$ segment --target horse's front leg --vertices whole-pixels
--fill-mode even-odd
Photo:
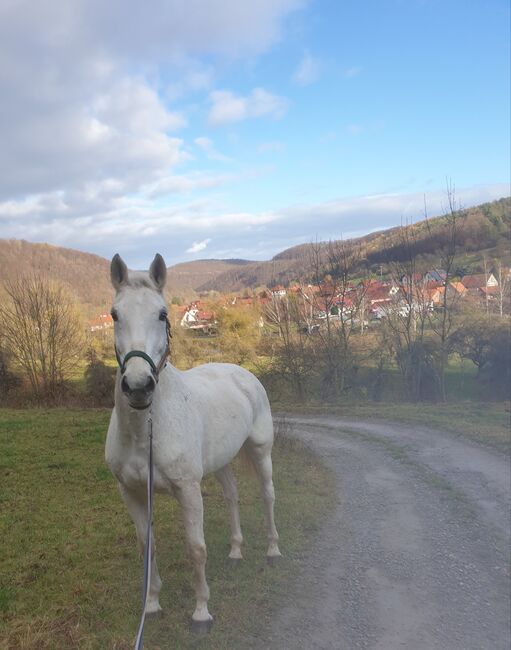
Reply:
[[[129,513],[135,525],[139,550],[143,557],[146,540],[148,518],[147,495],[146,490],[137,491],[126,488],[124,485],[120,484],[120,491]],[[159,595],[162,584],[159,574],[156,561],[155,552],[154,536],[151,533],[152,543],[150,585],[148,600],[146,604],[146,614],[157,614],[162,611],[159,601]]]
[[[208,611],[209,589],[206,579],[205,570],[207,555],[203,529],[203,505],[200,482],[186,482],[178,486],[177,497],[182,508],[188,553],[193,564],[196,601],[196,607],[192,617],[192,630],[198,632],[210,631],[213,622],[213,618]]]

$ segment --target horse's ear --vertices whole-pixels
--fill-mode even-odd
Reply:
[[[165,285],[167,271],[164,259],[158,252],[154,258],[149,270],[149,274],[151,278],[154,282],[159,290],[162,291]]]
[[[114,288],[118,290],[127,282],[128,276],[128,269],[126,265],[122,259],[119,254],[115,254],[111,262],[110,270],[111,276],[111,281]]]

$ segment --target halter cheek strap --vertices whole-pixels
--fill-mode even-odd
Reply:
[[[163,367],[165,366],[167,358],[170,352],[170,341],[171,335],[170,322],[166,318],[166,329],[167,339],[165,351],[158,365],[156,365],[151,357],[145,352],[141,350],[133,350],[128,352],[122,361],[117,348],[115,345],[115,350],[116,358],[122,374],[124,374],[126,370],[126,365],[129,360],[134,357],[139,357],[148,362],[151,368],[151,371],[157,383],[158,382],[159,374]]]

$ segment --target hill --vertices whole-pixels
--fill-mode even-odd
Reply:
[[[202,285],[207,284],[214,283],[217,277],[224,273],[234,272],[251,264],[251,261],[239,259],[205,259],[177,264],[168,268],[168,285],[170,293],[174,295],[182,295],[192,292]]]
[[[83,306],[88,315],[93,316],[100,310],[108,310],[113,296],[109,276],[109,260],[96,255],[47,244],[38,244],[20,240],[0,240],[0,284],[26,271],[46,275],[63,283]],[[310,253],[312,244],[304,244],[281,251],[270,260],[260,262],[238,259],[210,260],[206,259],[177,264],[168,268],[168,297],[175,296],[188,297],[195,292],[215,290],[224,293],[277,284],[287,284],[303,274],[304,265]],[[511,220],[511,198],[506,198],[465,210],[458,241],[460,252],[458,264],[468,272],[483,272],[483,253],[489,261],[495,256],[509,264],[509,247]],[[400,228],[391,228],[348,241],[360,247],[364,266],[377,273],[380,265],[399,258],[403,253],[399,235]],[[443,222],[441,216],[414,224],[417,252],[434,265],[443,236]],[[327,243],[319,246],[326,250]]]
[[[25,272],[40,274],[61,282],[75,297],[78,302],[84,306],[86,312],[95,314],[99,308],[104,309],[111,303],[112,295],[112,290],[110,282],[109,260],[96,255],[75,250],[46,244],[31,243],[24,240],[0,240],[0,283],[14,279]]]
[[[511,198],[508,197],[462,211],[463,217],[458,235],[459,265],[465,272],[483,272],[483,254],[489,261],[493,257],[497,257],[509,263],[509,247],[511,220]],[[303,274],[304,264],[308,258],[312,249],[313,244],[302,244],[282,251],[269,261],[253,262],[217,275],[217,277],[195,288],[200,291],[216,290],[222,292],[239,291],[245,288],[255,288],[262,285],[287,284]],[[405,254],[400,239],[400,227],[394,227],[386,230],[375,232],[359,238],[348,240],[350,244],[360,247],[361,256],[365,267],[374,272],[378,272],[380,264],[398,260]],[[416,252],[428,260],[433,266],[438,263],[438,252],[445,236],[445,225],[442,217],[435,217],[409,226],[414,232]],[[321,243],[320,248],[326,249],[327,243]]]

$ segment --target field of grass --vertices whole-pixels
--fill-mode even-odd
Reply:
[[[140,613],[140,588],[142,565],[136,549],[134,528],[104,461],[103,450],[109,412],[105,410],[4,410],[0,410],[0,607],[0,650],[132,649]],[[328,503],[330,477],[304,449],[280,436],[274,452],[277,521],[284,557],[276,569],[266,567],[262,508],[255,480],[238,470],[242,524],[245,540],[243,565],[234,571],[225,563],[229,548],[228,513],[216,481],[208,479],[204,482],[205,526],[208,555],[207,573],[211,591],[210,609],[216,620],[213,632],[206,639],[191,635],[187,626],[194,606],[190,566],[186,558],[180,512],[171,498],[157,497],[154,515],[158,562],[163,582],[161,601],[166,616],[146,623],[145,650],[164,650],[168,648],[243,648],[244,639],[264,631],[273,608],[286,588],[287,580],[298,571],[300,557],[318,527]]]
[[[378,402],[348,402],[333,405],[314,402],[305,405],[276,403],[272,406],[275,414],[282,412],[288,413],[293,412],[313,415],[336,415],[343,417],[366,419],[376,419],[416,425],[450,431],[460,434],[507,452],[511,452],[510,406],[509,402],[479,402],[469,400],[444,403],[414,403],[394,401]]]

